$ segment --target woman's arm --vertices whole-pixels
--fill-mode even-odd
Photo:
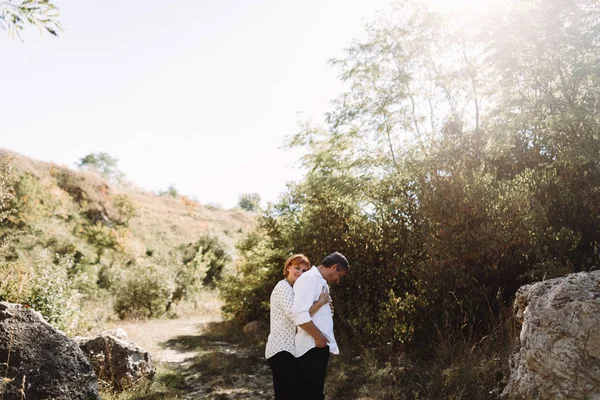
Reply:
[[[313,303],[309,310],[309,313],[311,317],[323,306],[329,303],[330,301],[330,296],[328,292],[326,290],[324,286],[318,300]]]

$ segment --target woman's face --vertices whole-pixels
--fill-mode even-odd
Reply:
[[[293,266],[289,266],[287,272],[288,272],[287,277],[288,281],[293,285],[300,275],[308,270],[308,268],[304,266],[300,265],[291,265]]]

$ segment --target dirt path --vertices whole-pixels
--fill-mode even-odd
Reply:
[[[186,385],[184,399],[250,399],[255,400],[272,399],[272,384],[270,371],[264,360],[261,350],[244,345],[242,338],[232,335],[226,328],[219,315],[190,314],[178,319],[155,320],[139,323],[119,324],[132,340],[149,351],[153,359],[161,363],[167,364],[168,368],[182,374]]]

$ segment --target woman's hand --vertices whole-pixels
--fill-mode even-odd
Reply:
[[[318,299],[315,301],[313,303],[309,310],[309,313],[311,317],[323,306],[330,302],[331,300],[329,293],[327,291],[326,287],[323,287],[322,291]]]
[[[331,299],[329,294],[327,291],[325,286],[324,286],[320,295],[317,301],[321,306],[325,305],[328,303],[330,303]]]

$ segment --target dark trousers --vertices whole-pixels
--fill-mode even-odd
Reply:
[[[296,399],[297,393],[297,360],[291,353],[284,351],[282,351],[267,359],[267,361],[272,371],[275,400],[291,400]]]
[[[324,400],[324,388],[328,362],[330,354],[329,346],[322,348],[313,348],[297,359],[298,363],[298,372],[297,376],[298,384],[298,399],[305,400]]]

